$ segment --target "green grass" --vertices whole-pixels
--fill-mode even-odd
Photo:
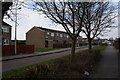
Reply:
[[[99,47],[94,47],[93,50],[100,50],[102,53],[106,48],[108,46],[97,46]]]
[[[59,59],[63,59],[68,57],[71,55],[66,55],[68,56],[63,56],[55,59],[51,59],[47,61],[42,62],[28,66],[21,68],[12,70],[5,72],[2,73],[2,77],[5,78],[12,78],[15,77],[13,78],[18,77],[23,77],[25,72],[30,69],[35,69],[37,65],[42,64],[50,64],[54,61]],[[106,46],[99,46],[92,49],[97,50],[104,51],[106,47]],[[83,50],[79,52],[76,54],[81,53],[85,51],[86,51],[88,50]]]
[[[63,56],[55,59],[51,59],[47,61],[42,62],[34,64],[21,68],[17,69],[13,69],[9,71],[3,72],[2,75],[3,78],[12,78],[15,77],[13,78],[18,77],[23,77],[25,72],[28,70],[33,69],[35,69],[37,65],[44,64],[50,64],[54,61],[59,59],[63,59],[69,56],[68,54],[67,56]]]
[[[44,62],[43,62],[31,65],[21,68],[17,69],[15,69],[8,71],[2,73],[2,77],[5,78],[12,78],[15,77],[13,78],[18,77],[23,77],[25,72],[28,70],[33,69],[35,69],[37,65],[41,64],[45,64],[53,62],[52,61],[52,59]]]
[[[60,49],[62,48],[37,48],[36,47],[35,52],[45,52],[55,50]]]

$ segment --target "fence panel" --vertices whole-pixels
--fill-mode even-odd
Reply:
[[[17,45],[17,53],[33,53],[34,51],[34,45]],[[4,55],[8,55],[16,53],[15,52],[15,46],[13,45],[3,45],[2,48],[2,54]]]

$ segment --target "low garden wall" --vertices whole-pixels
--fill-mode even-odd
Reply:
[[[33,53],[34,51],[34,45],[17,45],[17,53]],[[15,46],[13,45],[3,45],[2,48],[2,55],[10,55],[15,53]]]

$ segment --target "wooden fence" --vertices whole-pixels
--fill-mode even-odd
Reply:
[[[34,51],[34,45],[17,45],[17,53],[33,53]],[[15,53],[15,46],[13,45],[3,45],[2,48],[2,55],[10,55]]]

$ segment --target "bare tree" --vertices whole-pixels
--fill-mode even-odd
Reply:
[[[58,24],[61,24],[64,28],[71,39],[72,41],[72,45],[71,54],[72,60],[74,60],[75,54],[75,49],[77,37],[78,37],[80,32],[81,32],[82,28],[82,25],[84,17],[84,10],[85,6],[83,2],[48,2],[42,1],[44,2],[35,2],[34,9],[41,12],[46,15],[49,19]]]
[[[86,17],[84,19],[84,24],[83,31],[88,39],[89,47],[89,52],[91,52],[92,45],[91,43],[93,39],[99,35],[104,31],[106,32],[108,27],[109,28],[110,28],[112,23],[115,22],[112,20],[114,20],[116,16],[112,13],[114,13],[114,7],[109,4],[111,3],[107,2],[87,2],[85,3],[89,6],[86,6],[85,11],[85,15]]]
[[[12,2],[2,2],[2,20],[4,16],[4,15],[7,11],[8,9],[9,11],[9,7],[12,6]]]
[[[20,15],[18,11],[20,11],[23,6],[24,8],[24,2],[17,1],[13,1],[11,2],[12,4],[9,8],[7,12],[6,10],[6,14],[3,16],[5,16],[4,19],[9,19],[14,22],[16,22],[15,17],[17,16],[15,15]],[[16,12],[17,9],[17,14]],[[6,2],[5,1],[5,3],[6,3]],[[17,24],[18,24],[18,23],[17,22]]]

